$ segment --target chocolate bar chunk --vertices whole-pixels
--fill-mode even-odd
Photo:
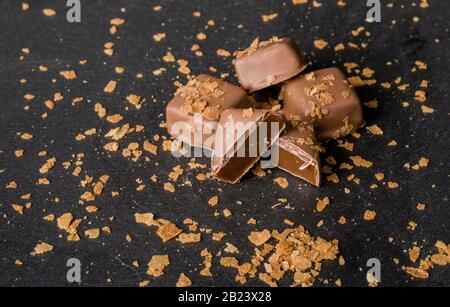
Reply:
[[[337,68],[327,68],[301,76],[286,83],[283,89],[284,107],[283,112],[288,120],[294,120],[312,123],[316,126],[316,134],[319,141],[327,141],[347,136],[350,133],[361,127],[363,123],[363,115],[362,108],[359,97],[354,89],[349,83],[342,72]]]
[[[208,149],[212,149],[214,141],[214,136],[220,116],[221,112],[231,107],[244,108],[251,106],[246,93],[242,88],[240,88],[209,75],[202,74],[193,79],[189,80],[187,84],[181,87],[176,91],[175,96],[167,105],[166,112],[167,127],[170,134],[193,147],[202,147]]]
[[[295,76],[304,70],[308,66],[294,42],[287,38],[279,39],[275,37],[268,41],[260,42],[256,38],[248,49],[236,53],[236,59],[233,61],[239,82],[243,88],[252,92],[280,83]]]
[[[291,127],[279,138],[278,163],[278,167],[318,187],[321,185],[321,173],[320,158],[319,151],[322,149],[317,144],[314,129],[314,127],[310,125],[299,125],[295,127]]]
[[[236,183],[243,177],[278,138],[285,127],[285,123],[281,114],[265,110],[259,110],[258,109],[230,109],[223,112],[219,124],[216,134],[215,146],[213,151],[211,163],[213,174],[218,178],[232,184]]]

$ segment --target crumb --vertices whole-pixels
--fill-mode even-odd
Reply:
[[[157,278],[158,277],[162,276],[164,273],[164,269],[170,264],[168,255],[153,255],[148,265],[148,267],[147,274]]]
[[[419,247],[415,246],[408,250],[410,261],[414,263],[418,260],[421,251]]]
[[[322,39],[319,39],[314,41],[314,45],[317,49],[322,50],[326,47],[328,46],[328,42]]]
[[[289,185],[289,183],[287,179],[283,177],[279,177],[275,179],[274,178],[274,182],[276,182],[281,188],[286,189]]]
[[[176,284],[176,287],[190,287],[192,285],[192,281],[183,273],[181,273],[178,280]]]
[[[232,54],[228,51],[224,49],[218,49],[216,52],[216,53],[218,56],[226,58],[226,57],[230,57],[231,55]]]
[[[319,212],[323,212],[323,210],[330,205],[330,199],[327,197],[322,198],[324,199],[319,199],[318,197],[317,201],[316,210]]]
[[[389,181],[388,184],[388,188],[392,189],[396,189],[399,188],[399,184],[395,182]]]
[[[223,211],[223,215],[227,218],[231,216],[232,216],[232,212],[228,209],[224,209]]]
[[[69,70],[67,71],[60,71],[60,73],[59,74],[65,78],[65,79],[70,80],[76,79],[77,75],[75,71],[73,70]]]
[[[257,231],[251,232],[251,233],[248,237],[248,238],[254,245],[259,246],[263,245],[265,243],[271,238],[271,234],[269,230],[268,231],[267,229],[260,232],[255,232]]]
[[[161,225],[157,230],[157,235],[162,239],[163,243],[164,243],[176,237],[183,232],[181,231],[183,230],[179,229],[175,224],[167,221]]]
[[[199,233],[196,234],[192,233],[186,234],[188,233],[181,233],[176,240],[183,244],[196,243],[200,242],[201,240],[201,234]]]
[[[159,42],[165,39],[166,38],[166,34],[164,33],[156,33],[158,34],[154,34],[153,37],[154,41]]]
[[[369,168],[373,166],[373,163],[364,159],[360,156],[351,156],[350,158],[353,162],[355,166],[360,167]]]
[[[384,133],[382,129],[376,125],[372,125],[374,126],[367,126],[366,128],[371,134],[376,135],[383,135]]]
[[[105,85],[104,92],[109,93],[111,93],[115,91],[117,85],[117,81],[111,80],[111,82],[110,80],[106,86]]]
[[[85,236],[89,238],[90,239],[97,239],[99,237],[100,233],[100,229],[96,228],[95,229],[91,229],[87,230],[84,232]]]
[[[44,8],[42,11],[45,16],[50,17],[54,16],[56,15],[56,11],[52,9],[48,8]]]
[[[375,219],[377,214],[376,213],[375,211],[367,210],[366,210],[364,214],[364,218],[366,221],[370,221]]]
[[[205,40],[207,39],[207,35],[205,33],[201,32],[199,33],[198,33],[196,37],[197,37],[198,40]]]
[[[274,14],[265,15],[261,15],[261,19],[262,19],[264,23],[267,23],[277,18],[278,17],[278,13],[272,13]]]
[[[256,225],[257,221],[253,218],[250,218],[247,222],[248,225]]]
[[[169,191],[167,192],[173,193],[175,192],[175,188],[173,184],[169,182],[165,183],[164,184],[164,190]]]
[[[426,209],[426,205],[422,203],[418,203],[416,207],[418,211],[424,211]]]
[[[218,196],[214,196],[212,197],[208,200],[208,204],[211,206],[216,206],[219,202],[219,198]]]
[[[51,245],[45,242],[44,242],[37,244],[34,249],[34,251],[29,254],[32,256],[40,255],[45,253],[50,252],[52,251],[54,247]]]

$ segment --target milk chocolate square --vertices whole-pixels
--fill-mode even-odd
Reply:
[[[288,120],[294,120],[315,124],[316,134],[319,141],[327,141],[347,136],[350,133],[360,128],[363,123],[363,113],[360,100],[355,90],[349,83],[343,73],[337,68],[326,68],[299,77],[289,81],[284,85],[283,90],[284,107],[283,112]]]
[[[167,104],[166,113],[167,127],[170,134],[193,147],[200,147],[212,150],[214,142],[214,136],[220,116],[221,112],[229,108],[245,108],[251,106],[246,93],[243,89],[209,75],[202,74],[193,79],[189,80],[187,84],[179,88],[176,92],[174,98]]]
[[[215,177],[232,184],[236,183],[244,176],[279,137],[285,127],[285,123],[281,114],[266,110],[253,109],[228,109],[222,113],[218,128],[216,134],[216,139],[211,161],[212,171]]]
[[[243,88],[251,92],[259,90],[285,81],[295,76],[304,70],[308,66],[294,42],[287,38],[279,39],[275,37],[268,41],[261,42],[257,39],[254,40],[250,47],[245,50],[236,53],[236,58],[233,62],[239,82]]]
[[[278,167],[293,175],[319,187],[321,183],[321,173],[320,154],[321,148],[317,143],[314,128],[312,125],[298,125],[294,127],[291,125],[279,139],[278,162]]]

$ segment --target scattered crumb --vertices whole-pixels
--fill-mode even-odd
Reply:
[[[371,221],[375,219],[377,214],[376,213],[375,211],[367,210],[366,210],[364,214],[364,219],[368,221]]]
[[[148,267],[147,274],[157,278],[163,275],[164,273],[164,269],[170,264],[168,255],[153,255],[148,265]]]
[[[192,285],[192,281],[183,273],[181,273],[179,278],[176,284],[176,287],[190,287]]]
[[[274,179],[274,182],[278,184],[281,188],[286,189],[289,185],[289,183],[287,179],[283,177],[276,177],[278,178]]]
[[[259,246],[263,245],[265,243],[271,238],[271,234],[269,230],[268,231],[267,229],[260,232],[251,232],[251,233],[248,237],[248,238],[254,245]]]

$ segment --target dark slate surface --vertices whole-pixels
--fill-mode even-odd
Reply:
[[[415,242],[422,246],[424,256],[436,252],[433,246],[437,239],[450,243],[448,171],[449,161],[448,88],[449,26],[446,14],[450,8],[448,1],[429,0],[431,6],[427,11],[411,5],[412,1],[396,1],[394,8],[383,7],[381,24],[365,24],[365,1],[347,0],[347,8],[339,9],[334,1],[322,1],[323,7],[314,10],[311,5],[292,6],[291,1],[160,1],[164,9],[156,14],[153,1],[142,0],[126,1],[82,1],[82,24],[68,24],[65,19],[65,1],[32,1],[28,12],[21,11],[20,1],[0,1],[0,67],[1,71],[0,92],[0,169],[7,169],[0,177],[0,286],[67,286],[65,265],[68,258],[78,257],[83,265],[83,285],[133,286],[148,278],[154,286],[174,285],[180,273],[185,272],[197,286],[234,286],[235,271],[221,267],[215,257],[212,278],[199,277],[202,259],[199,252],[206,247],[215,254],[228,241],[240,248],[240,261],[248,260],[253,250],[246,237],[254,229],[285,229],[285,217],[327,239],[338,238],[346,264],[343,268],[335,262],[325,263],[318,285],[326,278],[332,281],[340,278],[345,286],[365,286],[365,263],[370,258],[379,258],[382,263],[382,286],[450,286],[450,267],[438,267],[430,271],[430,278],[425,281],[414,281],[400,269],[401,265],[411,265],[405,252]],[[362,131],[362,139],[349,138],[355,145],[354,153],[349,153],[332,143],[327,145],[328,152],[340,162],[348,161],[349,155],[360,155],[375,163],[369,170],[356,168],[353,172],[361,181],[360,186],[345,180],[352,172],[336,170],[342,181],[338,184],[326,183],[318,190],[278,170],[263,178],[247,176],[240,185],[232,186],[214,180],[199,182],[195,180],[196,171],[186,170],[183,179],[193,179],[193,188],[179,186],[175,194],[166,193],[162,187],[171,168],[179,164],[184,167],[188,159],[176,159],[163,151],[149,162],[130,162],[118,153],[108,154],[102,148],[105,143],[103,136],[113,125],[99,119],[93,111],[94,102],[100,101],[112,113],[122,113],[125,122],[145,125],[145,133],[132,135],[120,144],[148,139],[157,133],[166,137],[166,131],[159,127],[166,104],[174,90],[173,82],[178,74],[175,66],[163,62],[161,58],[169,47],[176,57],[188,60],[193,74],[205,72],[211,65],[231,74],[230,81],[236,83],[230,59],[217,58],[215,49],[222,48],[232,51],[247,46],[254,37],[268,38],[273,35],[293,37],[312,63],[310,70],[352,62],[374,69],[378,85],[357,89],[364,101],[378,99],[380,106],[376,111],[365,109],[367,124],[378,124],[386,135],[377,137]],[[182,245],[175,240],[163,245],[153,229],[135,225],[134,212],[151,212],[182,225],[183,218],[190,217],[203,226],[228,233],[220,244],[204,234],[202,244]],[[111,178],[102,197],[95,203],[101,210],[89,215],[77,201],[84,191],[78,179],[62,168],[61,163],[80,151],[85,154],[82,176],[109,174]],[[42,216],[52,213],[57,216],[70,211],[77,217],[87,217],[78,229],[82,239],[77,243],[67,242],[54,223],[42,221]],[[163,277],[154,280],[144,274],[151,255],[168,253],[172,262]],[[327,39],[332,47],[341,42],[368,42],[368,48],[335,53],[331,47],[319,52],[311,43],[318,38]],[[48,186],[38,186],[39,168],[46,159],[37,156],[42,149],[58,159],[58,165],[46,176],[53,182]],[[413,95],[423,79],[430,80],[427,104],[438,111],[425,117]],[[390,190],[382,183],[376,191],[369,188],[376,172],[384,172],[387,180],[399,182],[399,190]],[[24,204],[19,195],[33,193],[33,207],[20,216],[10,208],[13,203]],[[404,92],[382,89],[378,83],[385,81],[393,82],[399,76],[412,86]],[[82,235],[85,229],[109,225],[114,232],[110,235],[102,234],[98,240],[89,240]],[[229,209],[234,213],[231,218],[213,217],[215,209],[206,204],[212,195],[220,195],[218,210]],[[39,257],[30,257],[29,253],[40,240],[55,245],[54,251]],[[125,97],[132,92],[147,98],[142,109],[126,108]],[[200,43],[204,57],[195,57],[190,49],[199,31],[204,31],[209,39]],[[430,166],[417,172],[404,170],[403,163],[415,164],[423,156],[430,158]],[[128,20],[113,38],[109,33],[109,19],[119,16]],[[53,111],[47,110],[43,103],[59,90],[65,98]],[[315,212],[316,197],[332,198],[332,204],[322,215]],[[110,79],[117,79],[120,85],[113,95],[104,94],[102,88]],[[71,81],[60,78],[57,72],[68,68],[76,70],[79,78]],[[95,126],[98,133],[81,142],[73,140],[77,134]],[[103,54],[103,44],[109,41],[115,42],[115,55],[111,58]],[[371,33],[371,37],[352,37],[351,31],[362,25]],[[279,198],[287,198],[295,209],[271,208]],[[290,182],[288,189],[282,190],[272,182],[278,176],[285,176]],[[415,60],[422,60],[428,64],[428,70],[411,73]],[[379,216],[372,223],[361,218],[366,209],[375,210]],[[279,18],[267,24],[262,23],[260,15],[278,12]],[[44,16],[40,10],[46,7],[56,8],[58,14],[52,18]],[[136,192],[135,178],[142,178],[147,186],[143,192]],[[34,134],[33,140],[26,142],[16,136],[20,131]],[[168,39],[158,43],[152,40],[152,35],[164,31]],[[152,71],[160,67],[169,68],[161,77],[153,77]],[[15,190],[5,189],[5,185],[14,179],[20,186]],[[126,72],[118,77],[114,72],[114,66],[125,66]],[[25,148],[25,156],[21,159],[14,157],[14,150]],[[23,47],[31,48],[31,55],[19,60]],[[428,207],[423,213],[416,210],[417,202],[424,202]],[[25,93],[32,93],[37,97],[29,103],[22,98]],[[82,104],[71,106],[72,98],[84,96]],[[204,30],[208,19],[215,19],[217,26]],[[37,67],[42,64],[49,67],[49,73],[40,73]],[[416,231],[406,229],[410,220],[418,224]],[[157,184],[151,183],[149,177],[155,173],[160,177]],[[347,218],[346,226],[336,223],[341,215]],[[246,225],[251,216],[258,221],[257,226]],[[115,190],[122,192],[114,200],[108,195]],[[386,147],[393,138],[399,143],[397,147]],[[133,259],[142,263],[140,268],[131,267]],[[196,9],[203,13],[199,19],[191,15]],[[402,107],[403,100],[412,103],[408,110]],[[248,285],[265,285],[257,280],[250,280]],[[15,259],[22,259],[24,266],[14,266]],[[77,63],[81,58],[89,61],[84,67]],[[132,244],[125,241],[127,233],[133,237]],[[413,16],[420,16],[420,23],[412,23]],[[26,78],[29,84],[19,85],[20,78]],[[325,221],[322,228],[315,227],[320,220]],[[140,72],[145,75],[141,80],[134,77]],[[394,257],[400,259],[400,266],[393,263]],[[58,205],[53,201],[56,196],[62,200]],[[342,191],[347,187],[352,191],[347,195]],[[384,64],[388,61],[394,62],[390,68]],[[280,285],[290,285],[289,279]]]

